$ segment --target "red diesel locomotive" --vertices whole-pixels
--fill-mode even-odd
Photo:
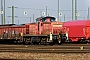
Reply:
[[[21,25],[14,25],[6,26],[2,26],[2,29],[0,25],[0,32],[3,32],[1,33],[0,34],[0,38],[2,41],[6,41],[10,42],[11,41],[17,43],[15,42],[21,43],[19,42],[23,42],[27,44],[37,44],[35,43],[40,44],[47,44],[45,45],[55,43],[61,44],[61,41],[62,43],[65,39],[66,38],[65,33],[62,29],[63,29],[62,25],[64,24],[61,22],[59,22],[55,21],[55,17],[46,16],[48,17],[43,17],[37,18],[35,23],[29,23]]]
[[[66,37],[65,34],[66,33],[62,30],[63,26],[62,28],[63,23],[61,22],[59,22],[55,21],[55,17],[46,16],[48,17],[37,18],[36,21],[38,23],[33,23],[27,24],[25,25],[26,31],[27,32],[23,35],[23,39],[25,43],[31,43],[36,44],[34,43],[41,44],[47,44],[50,43],[48,44],[56,43],[61,44],[61,41],[64,41]],[[60,37],[59,36],[59,35],[61,34],[63,35]],[[61,31],[62,31],[63,32],[61,32]],[[59,33],[60,33],[60,34],[59,34]]]

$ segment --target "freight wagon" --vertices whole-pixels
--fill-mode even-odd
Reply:
[[[90,42],[90,20],[78,20],[74,21],[71,21],[65,22],[63,26],[67,29],[67,33],[66,31],[67,34],[66,34],[69,42]]]
[[[23,32],[25,27],[23,26],[25,25],[19,25],[11,24],[7,24],[5,25],[0,25],[0,41],[3,41],[5,43],[10,42],[8,43],[19,42],[21,41],[21,34],[22,32],[25,33]]]

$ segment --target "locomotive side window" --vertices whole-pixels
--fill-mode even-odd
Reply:
[[[42,19],[42,22],[45,22],[46,19]]]
[[[37,25],[39,22],[39,20],[36,20]]]
[[[19,32],[17,31],[15,31],[15,34],[19,34]]]
[[[6,31],[6,35],[8,32],[9,31]]]
[[[12,34],[14,34],[14,30],[13,29]]]
[[[5,35],[5,30],[3,32]]]

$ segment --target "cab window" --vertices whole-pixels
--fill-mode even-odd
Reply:
[[[50,17],[50,21],[53,22],[55,21],[55,19],[51,18]]]
[[[37,19],[36,21],[37,25],[39,22]]]
[[[42,19],[42,22],[45,22],[46,19]]]

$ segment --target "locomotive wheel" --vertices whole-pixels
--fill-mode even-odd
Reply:
[[[25,41],[25,44],[29,44],[29,42]]]
[[[49,38],[41,38],[39,42],[40,45],[47,45],[47,39]]]
[[[45,44],[47,47],[47,42],[48,38],[45,38]]]
[[[50,41],[49,44],[50,45],[52,46],[53,45],[53,41]]]
[[[17,42],[19,41],[14,41],[15,44],[19,43]]]
[[[48,43],[52,46],[53,46],[53,42]]]
[[[31,44],[31,38],[29,41],[28,38],[25,39],[25,44]]]
[[[17,42],[20,44],[20,41]]]

